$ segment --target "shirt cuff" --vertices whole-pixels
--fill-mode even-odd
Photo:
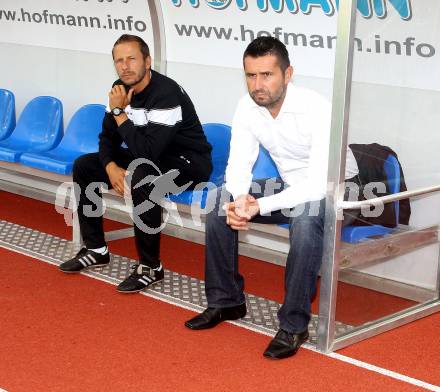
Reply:
[[[225,186],[226,190],[231,194],[234,200],[239,196],[243,195],[247,195],[249,192],[249,190],[250,186],[246,187],[241,187],[243,186],[238,187],[234,187],[229,184],[226,183]]]
[[[273,203],[271,203],[270,197],[261,197],[263,198],[258,198],[257,200],[259,207],[260,212],[259,210],[260,215],[268,214],[269,213],[275,210],[277,208],[274,208]]]

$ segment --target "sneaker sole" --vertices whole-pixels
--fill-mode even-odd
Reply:
[[[78,274],[86,270],[91,269],[99,268],[103,268],[109,265],[111,263],[107,263],[105,264],[99,264],[86,267],[82,268],[81,270],[75,271],[67,271],[60,268],[58,269],[62,272],[65,273],[74,274]]]
[[[119,290],[117,287],[117,292],[125,294],[131,294],[140,292],[146,290],[152,286],[165,280],[163,279],[157,281],[152,283],[145,287],[140,289],[128,291],[126,290]]]

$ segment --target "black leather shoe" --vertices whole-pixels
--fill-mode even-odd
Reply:
[[[307,340],[309,336],[308,329],[298,334],[290,333],[280,329],[268,346],[263,355],[267,358],[272,359],[281,359],[289,357],[295,355],[298,350],[303,343]]]
[[[232,307],[218,308],[214,308],[208,307],[204,312],[185,322],[185,326],[191,329],[195,330],[199,330],[213,328],[221,322],[228,320],[236,320],[245,316],[247,311],[245,303],[240,305]]]

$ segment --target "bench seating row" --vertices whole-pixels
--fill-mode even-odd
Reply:
[[[87,104],[78,109],[70,121],[64,134],[63,129],[63,105],[57,98],[46,96],[35,97],[26,105],[17,122],[15,118],[15,105],[13,93],[7,90],[0,89],[0,160],[19,164],[62,175],[71,175],[74,160],[79,156],[86,153],[98,151],[98,135],[101,130],[102,122],[105,112],[105,106],[97,104]],[[203,129],[209,142],[212,146],[213,171],[208,181],[219,187],[223,182],[229,153],[231,130],[228,125],[213,123],[203,124]],[[345,226],[342,231],[342,241],[356,243],[368,237],[390,233],[392,229],[377,225],[372,226]],[[261,148],[260,153],[253,169],[253,178],[258,179],[275,177],[279,176],[276,166],[265,149]],[[192,191],[185,191],[177,195],[170,195],[169,199],[173,202],[188,205],[196,203],[203,209],[205,205],[208,189]],[[393,188],[392,193],[399,192],[400,172],[397,161],[391,155],[385,162],[386,171]],[[398,211],[398,201],[395,205]]]

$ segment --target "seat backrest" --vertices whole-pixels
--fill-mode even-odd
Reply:
[[[68,150],[73,150],[83,153],[98,152],[98,136],[102,129],[102,124],[105,113],[105,106],[98,104],[87,104],[77,110],[72,117],[66,129],[65,135],[61,142],[59,147]]]
[[[260,145],[260,149],[258,157],[253,167],[252,173],[253,175],[253,180],[263,179],[267,178],[280,177],[278,170],[274,162],[265,148]]]
[[[384,168],[387,178],[389,188],[389,192],[392,194],[400,192],[400,166],[398,161],[396,157],[390,154],[384,162]],[[396,224],[399,225],[399,201],[393,202],[395,210],[396,220]]]
[[[4,139],[10,136],[16,125],[15,104],[15,99],[14,95],[11,91],[4,89],[0,89],[0,140]]]
[[[57,98],[49,96],[40,96],[32,99],[25,107],[18,120],[15,130],[10,137],[10,139],[18,140],[31,147],[35,146],[37,150],[43,149],[47,150],[57,146],[63,135],[63,110],[62,103]]]
[[[211,154],[212,158],[213,168],[209,181],[217,185],[221,185],[224,181],[224,177],[229,155],[231,134],[231,127],[225,124],[213,123],[203,124],[203,129],[208,141],[212,146],[212,150]]]

